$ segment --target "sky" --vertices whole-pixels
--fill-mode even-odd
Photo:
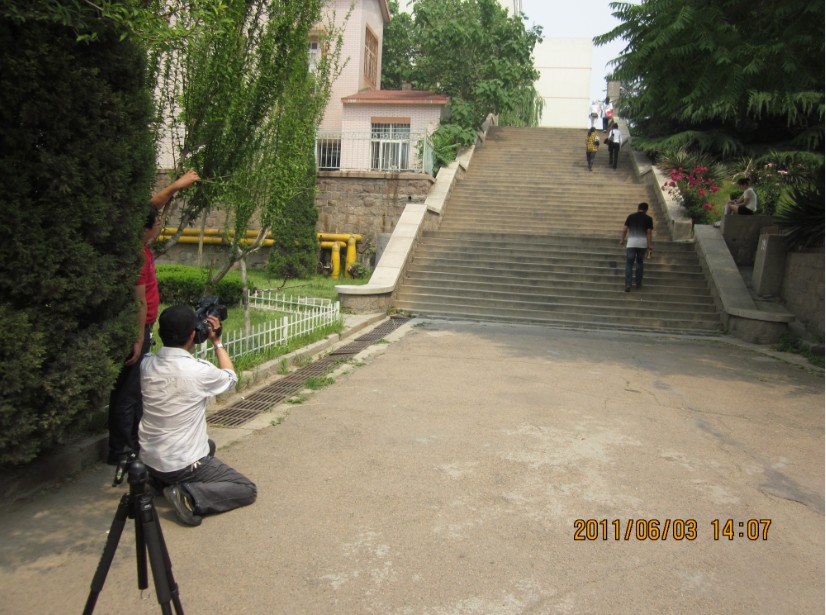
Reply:
[[[541,25],[543,29],[543,37],[558,38],[586,38],[591,39],[595,36],[607,33],[621,23],[612,14],[609,4],[614,0],[582,0],[558,2],[549,0],[522,0],[522,10],[528,17],[527,25]],[[618,55],[624,47],[623,41],[614,41],[610,44],[593,48],[591,82],[591,100],[604,100],[606,91],[604,76],[608,72],[607,63]],[[621,0],[637,5],[639,0]]]

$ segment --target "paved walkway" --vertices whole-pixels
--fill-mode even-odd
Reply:
[[[218,456],[257,481],[261,495],[254,506],[207,519],[198,529],[179,526],[164,500],[157,503],[186,614],[501,614],[822,613],[824,608],[824,375],[776,358],[758,348],[726,340],[574,332],[532,327],[412,321],[334,375],[335,383],[297,404],[280,406],[247,430],[212,430],[222,446]],[[11,615],[81,612],[122,489],[110,488],[111,469],[100,464],[57,487],[0,511],[0,610]],[[95,612],[109,614],[160,612],[152,591],[138,592],[130,521]],[[668,535],[661,540],[637,540],[654,526],[627,520],[669,521]],[[607,520],[583,525],[582,535],[599,539],[575,541],[577,519]],[[733,518],[733,540],[713,538],[715,519],[722,535]],[[738,533],[759,534],[754,542]]]

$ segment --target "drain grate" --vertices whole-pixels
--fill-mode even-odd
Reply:
[[[384,338],[387,335],[409,320],[409,318],[395,316],[378,326],[368,333],[357,338],[352,342],[337,349],[330,354],[334,356],[349,355],[355,355],[367,348],[374,342]]]
[[[383,323],[366,334],[356,338],[356,342],[361,342],[376,341],[384,337],[405,323],[410,319],[406,317],[394,316]]]
[[[224,427],[239,427],[274,405],[290,398],[304,389],[309,378],[323,376],[334,370],[336,366],[350,356],[357,354],[376,341],[381,339],[409,320],[408,318],[394,316],[366,334],[359,337],[354,341],[341,347],[324,357],[287,375],[270,385],[265,386],[232,405],[222,409],[207,417],[207,424]]]
[[[235,406],[223,409],[207,419],[207,423],[228,427],[238,427],[250,421],[260,414],[260,411],[246,410]],[[210,419],[221,414],[220,421],[213,421]]]
[[[335,356],[356,355],[357,354],[369,346],[371,342],[357,342],[352,342],[335,350],[330,355]]]

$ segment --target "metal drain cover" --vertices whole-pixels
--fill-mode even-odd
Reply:
[[[211,425],[230,427],[236,427],[245,424],[257,416],[260,412],[233,407],[220,410],[207,418],[207,423]]]
[[[308,378],[324,376],[330,372],[348,356],[354,355],[368,347],[373,342],[383,338],[409,319],[401,317],[392,317],[368,333],[341,347],[322,358],[285,376],[272,384],[263,387],[230,406],[216,412],[207,418],[207,424],[228,427],[239,427],[271,407],[291,397],[305,388]]]

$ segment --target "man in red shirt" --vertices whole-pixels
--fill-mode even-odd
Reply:
[[[134,459],[139,449],[137,430],[142,414],[142,401],[140,385],[140,362],[149,349],[152,329],[158,315],[159,297],[154,261],[149,245],[160,234],[161,220],[159,213],[176,192],[189,187],[200,179],[196,171],[188,171],[151,198],[144,229],[144,263],[134,289],[138,307],[137,335],[130,354],[126,360],[110,396],[108,425],[109,431],[109,450],[106,463],[118,466],[117,483],[130,460]]]

